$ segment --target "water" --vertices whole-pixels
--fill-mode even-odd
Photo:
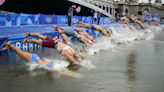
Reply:
[[[112,49],[104,50],[100,50],[96,55],[89,55],[87,58],[97,67],[94,69],[89,69],[81,68],[75,71],[76,72],[81,74],[85,77],[81,79],[77,79],[50,73],[44,70],[31,71],[27,70],[26,64],[25,64],[24,60],[20,59],[14,60],[13,58],[15,54],[11,54],[9,55],[5,54],[0,56],[1,63],[0,66],[0,88],[1,92],[164,92],[164,72],[163,74],[164,66],[164,56],[163,58],[164,50],[164,32],[159,33],[161,34],[157,34],[153,40],[141,40],[129,42],[116,46]],[[50,49],[46,49],[45,51],[38,51],[39,55],[43,57],[56,59],[59,55],[54,51]]]

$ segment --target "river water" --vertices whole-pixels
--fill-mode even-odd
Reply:
[[[24,60],[15,60],[13,54],[1,54],[0,57],[0,92],[164,92],[164,55],[164,32],[159,33],[161,34],[157,34],[153,40],[143,40],[135,41],[124,44],[118,46],[113,49],[103,50],[96,54],[88,57],[96,67],[95,69],[89,69],[81,68],[75,71],[76,72],[84,76],[84,78],[80,79],[72,78],[55,74],[50,73],[43,70],[40,70],[33,72],[26,69],[27,67],[24,66]],[[52,58],[55,52],[47,49],[46,52],[44,50],[44,55],[42,52],[38,52],[41,56],[45,56],[49,58]]]

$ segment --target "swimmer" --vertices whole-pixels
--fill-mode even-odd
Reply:
[[[135,20],[135,24],[136,22],[141,28],[142,29],[146,30],[150,28],[149,27],[145,25],[144,26],[144,22],[143,24],[140,20]]]
[[[126,16],[124,14],[122,18],[121,16],[121,23],[123,27],[127,27],[131,30],[133,31],[134,30],[130,24],[131,23],[133,22],[131,18],[133,17],[133,15],[131,16]]]
[[[102,26],[96,25],[86,24],[83,22],[79,22],[80,26],[85,28],[89,28],[97,31],[101,33],[102,35],[109,36],[111,35],[108,31],[101,27]]]
[[[71,62],[71,63],[77,65],[81,65],[79,64],[83,61],[82,60],[78,53],[69,46],[68,45],[63,43],[56,37],[52,38],[53,37],[44,36],[38,33],[26,33],[26,37],[31,36],[39,37],[41,40],[31,39],[26,39],[22,42],[25,43],[34,43],[42,46],[45,47],[57,49],[57,51],[61,54],[66,58],[67,58],[67,60]]]
[[[145,29],[143,30],[149,29],[149,27],[145,25],[144,26],[144,22],[143,24],[141,17],[140,19],[138,18],[136,18],[138,17],[134,15],[132,16],[131,17],[132,21],[134,22],[136,27],[138,28],[136,29]]]
[[[55,28],[60,34],[61,32],[61,35],[64,40],[66,44],[70,45],[73,43],[68,39],[68,35],[75,37],[76,39],[85,44],[85,45],[90,47],[92,44],[89,40],[89,39],[84,36],[79,34],[72,31],[69,31],[65,30],[62,28],[58,26],[54,25],[53,28]]]
[[[6,50],[6,49],[15,51],[17,54],[18,55],[29,62],[31,62],[41,65],[45,65],[49,67],[50,65],[50,63],[48,62],[46,62],[41,59],[40,58],[37,54],[32,54],[28,52],[23,51],[15,46],[13,45],[12,45],[9,41],[5,43],[5,47],[2,49],[0,50]]]
[[[55,67],[55,64],[51,62],[45,61],[38,56],[39,55],[32,53],[34,54],[27,52],[23,51],[17,47],[13,45],[8,41],[9,42],[5,42],[5,47],[2,49],[0,50],[10,50],[15,51],[17,55],[26,60],[29,62],[33,63],[47,67],[50,72],[52,72],[59,73],[59,74],[75,78],[82,78],[83,76],[79,74],[69,70],[67,68],[63,71],[60,71],[52,68]]]
[[[79,28],[75,28],[74,30],[79,34],[83,36],[92,41],[95,41],[97,39],[92,37],[88,34],[88,33]]]

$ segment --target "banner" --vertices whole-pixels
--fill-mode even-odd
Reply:
[[[10,26],[14,26],[29,25],[36,25],[51,24],[56,24],[62,26],[67,26],[68,24],[68,16],[64,15],[50,15],[34,14],[26,14],[20,13],[22,14],[0,14],[0,26],[6,26],[6,27]],[[72,16],[72,20],[71,24],[73,25],[77,22],[82,22],[92,24],[94,24],[94,20],[93,17],[89,16],[90,17],[82,16]],[[100,24],[109,24],[110,22],[110,18],[105,17],[101,17],[100,20]]]
[[[39,17],[40,15],[39,14],[35,15],[29,14],[20,14],[21,20],[21,25],[35,25],[39,24]]]
[[[4,14],[0,14],[0,26],[5,26],[5,21],[6,19]]]
[[[72,23],[71,24],[73,25],[78,22],[81,20],[79,20],[80,18],[76,16],[73,16],[72,19]]]
[[[56,22],[55,15],[40,15],[39,20],[39,24],[56,24]]]
[[[110,18],[105,17],[101,17],[100,20],[100,24],[110,24]]]
[[[61,15],[57,15],[55,19],[56,20],[56,24],[63,26],[66,26],[68,23],[68,17],[66,16]]]
[[[5,26],[20,26],[20,14],[5,14]]]
[[[94,22],[93,17],[84,17],[83,15],[82,20],[82,22],[93,24]]]

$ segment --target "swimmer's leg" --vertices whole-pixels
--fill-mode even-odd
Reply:
[[[92,42],[90,41],[89,43],[89,39],[84,37],[81,39],[80,38],[80,42],[83,42],[87,47],[91,47],[92,46]]]
[[[68,39],[67,34],[66,36],[63,32],[61,35],[65,43],[70,46],[71,44],[72,46],[72,42]]]
[[[94,41],[93,37],[91,37],[87,32],[83,32],[86,34],[86,38],[92,41]]]
[[[67,58],[67,60],[76,65],[79,65],[76,61],[73,56],[66,52],[63,52],[62,55]]]
[[[78,34],[77,33],[76,38],[79,42],[83,43],[88,46],[90,47],[91,45],[92,44],[88,43],[87,38],[84,37]]]
[[[145,30],[146,29],[147,29],[145,25],[140,21],[136,21],[136,23],[138,23],[141,28]]]
[[[6,45],[8,48],[14,51],[21,57],[25,59],[30,62],[32,61],[32,54],[27,52],[25,52],[13,45],[9,42],[7,42]]]
[[[80,62],[82,62],[82,58],[80,56],[77,52],[74,52],[74,57]]]
[[[89,41],[84,41],[84,43],[87,47],[91,47],[93,45],[88,42]]]

